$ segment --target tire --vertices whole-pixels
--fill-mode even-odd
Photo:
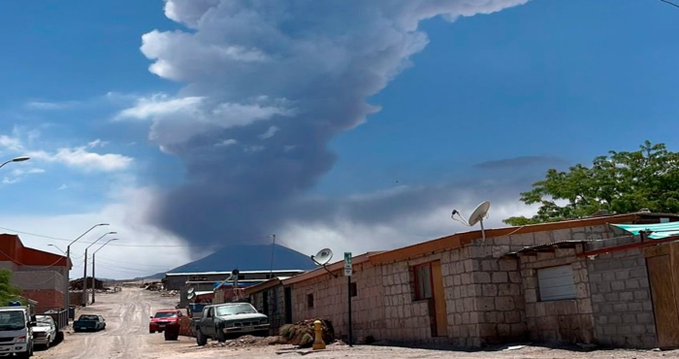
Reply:
[[[179,328],[166,328],[164,332],[164,339],[167,341],[173,340],[177,340],[178,338],[178,336]]]
[[[48,350],[50,347],[50,343],[51,339],[48,335],[45,345],[44,343],[44,350]]]
[[[202,346],[206,345],[207,343],[207,339],[200,330],[201,329],[197,328],[196,333],[196,339],[197,345]]]
[[[31,354],[31,353],[27,351],[28,352],[18,353],[16,354],[16,358],[22,359],[26,359],[30,358]]]
[[[217,327],[215,331],[216,331],[216,338],[219,343],[223,343],[226,341],[226,337],[224,332],[223,332],[221,328]]]

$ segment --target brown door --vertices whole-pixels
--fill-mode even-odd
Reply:
[[[676,242],[672,244],[662,245],[652,248],[646,249],[646,258],[654,308],[658,345],[661,348],[675,348],[679,347],[679,306],[677,294],[679,294],[679,247]]]
[[[433,330],[433,336],[447,336],[447,314],[442,272],[441,269],[441,265],[439,261],[436,261],[431,264],[433,291],[433,302],[435,321],[435,333]]]

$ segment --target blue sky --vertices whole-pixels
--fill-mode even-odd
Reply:
[[[180,265],[226,243],[262,242],[274,232],[282,243],[308,254],[328,245],[338,252],[386,249],[469,229],[449,219],[452,208],[469,211],[483,199],[493,201],[489,223],[497,227],[506,216],[532,213],[517,198],[549,168],[588,162],[610,150],[635,150],[646,139],[677,151],[679,62],[679,9],[657,1],[603,1],[505,0],[478,3],[463,11],[454,0],[427,7],[417,1],[389,4],[352,2],[300,3],[294,8],[284,1],[268,8],[235,2],[229,7],[210,2],[170,1],[17,1],[0,3],[0,20],[6,30],[0,33],[0,155],[4,160],[28,153],[33,159],[0,168],[0,193],[5,200],[0,212],[0,226],[33,247],[54,251],[49,242],[62,248],[94,223],[109,221],[120,239],[98,257],[98,274],[119,277],[152,273]],[[96,230],[72,248],[77,253],[106,230]]]

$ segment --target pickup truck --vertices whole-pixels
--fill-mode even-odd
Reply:
[[[100,315],[96,315],[82,314],[77,320],[73,322],[73,328],[74,332],[85,331],[96,331],[105,329],[106,325],[104,318]]]
[[[32,327],[35,325],[34,316],[30,307],[20,306],[9,306],[0,308],[0,356],[10,356],[14,354],[19,358],[30,358],[33,354],[33,334]]]
[[[33,328],[33,337],[34,345],[41,345],[45,350],[49,348],[54,342],[57,338],[58,329],[56,324],[52,317],[47,315],[36,315],[36,324]]]
[[[270,324],[267,316],[258,312],[250,303],[225,303],[219,304],[208,305],[204,307],[201,317],[194,322],[194,331],[196,335],[196,341],[199,346],[205,345],[208,339],[216,340],[220,342],[225,342],[227,336],[249,334],[264,335],[268,334]]]

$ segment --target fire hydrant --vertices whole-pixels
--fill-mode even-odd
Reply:
[[[315,336],[313,346],[313,350],[318,350],[327,348],[323,340],[322,333],[322,322],[319,320],[315,320],[314,323]]]

